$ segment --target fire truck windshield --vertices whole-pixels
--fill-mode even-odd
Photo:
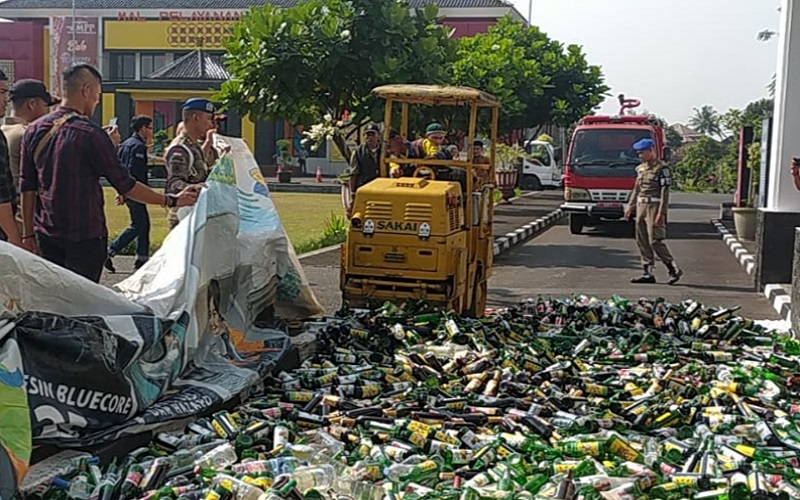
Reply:
[[[632,148],[634,143],[644,138],[653,138],[650,130],[638,128],[601,129],[592,129],[578,130],[574,136],[569,166],[570,170],[577,175],[592,177],[626,177],[635,175],[635,169],[640,163],[637,153]]]

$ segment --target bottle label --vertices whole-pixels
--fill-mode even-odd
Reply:
[[[608,387],[602,385],[596,384],[586,384],[585,389],[588,394],[600,396],[608,395],[609,391]]]
[[[599,441],[590,441],[588,442],[579,442],[576,447],[577,451],[584,454],[589,456],[596,457],[600,456],[600,451],[601,449]]]
[[[425,473],[437,470],[439,466],[435,461],[431,460],[427,460],[419,464],[417,467],[421,472]]]
[[[579,462],[572,461],[568,462],[564,462],[556,463],[553,467],[555,474],[567,473],[568,471],[573,470],[578,466]]]
[[[410,431],[414,433],[419,433],[427,435],[432,431],[432,427],[428,425],[414,420],[412,420],[407,423],[406,428]]]
[[[408,438],[408,441],[413,444],[420,448],[424,448],[427,442],[427,438],[425,435],[418,433],[411,433]]]
[[[466,464],[470,462],[473,458],[473,454],[472,450],[466,449],[456,449],[452,451],[452,464]]]
[[[672,482],[679,486],[692,487],[696,487],[698,483],[699,476],[690,475],[686,475],[676,476],[672,477]]]
[[[309,392],[294,391],[290,392],[286,392],[286,398],[293,402],[310,402],[313,398],[313,393]]]
[[[638,452],[634,449],[626,442],[620,438],[616,436],[614,436],[608,445],[611,452],[624,459],[631,461],[635,461],[638,457]]]
[[[380,385],[374,384],[368,384],[361,386],[362,398],[372,398],[378,396],[380,393],[381,389]]]

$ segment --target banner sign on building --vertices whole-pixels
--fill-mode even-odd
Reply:
[[[98,33],[99,18],[87,17],[74,17],[74,23],[72,17],[62,16],[52,17],[51,24],[51,77],[50,88],[53,93],[61,95],[61,73],[72,64],[85,63],[98,67],[98,56],[99,52]]]
[[[106,20],[104,26],[104,50],[192,50],[196,49],[217,50],[224,50],[224,40],[229,36],[232,23],[223,21],[122,21]]]

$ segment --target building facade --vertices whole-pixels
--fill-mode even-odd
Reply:
[[[230,27],[250,6],[270,2],[289,8],[299,0],[79,0],[68,0],[7,0],[0,4],[0,18],[12,21],[0,25],[0,65],[12,79],[37,78],[47,82],[54,93],[59,93],[61,71],[73,62],[88,62],[101,69],[105,81],[102,99],[95,118],[102,124],[116,116],[124,134],[130,117],[139,114],[152,115],[157,130],[166,130],[170,137],[179,118],[180,105],[189,97],[212,97],[228,75],[222,63],[223,41]],[[444,24],[453,28],[453,36],[458,37],[484,32],[502,16],[523,17],[506,0],[409,0],[412,7],[421,7],[428,3],[438,3]],[[257,122],[232,114],[223,126],[224,133],[245,138],[261,165],[274,165],[279,140],[286,139],[296,145],[300,132],[288,124]],[[313,173],[319,165],[325,174],[335,174],[341,170],[343,158],[337,157],[336,148],[324,147],[308,154],[307,167]]]

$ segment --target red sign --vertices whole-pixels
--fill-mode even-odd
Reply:
[[[98,67],[98,18],[77,17],[73,19],[69,17],[60,16],[52,18],[51,37],[51,75],[50,90],[54,93],[61,95],[61,73],[72,64],[85,63]]]
[[[159,11],[157,19],[164,21],[237,21],[241,18],[242,11],[226,10],[191,10],[187,11],[178,10],[174,11]],[[117,11],[117,20],[124,21],[145,21],[149,19],[145,17],[138,11]]]

